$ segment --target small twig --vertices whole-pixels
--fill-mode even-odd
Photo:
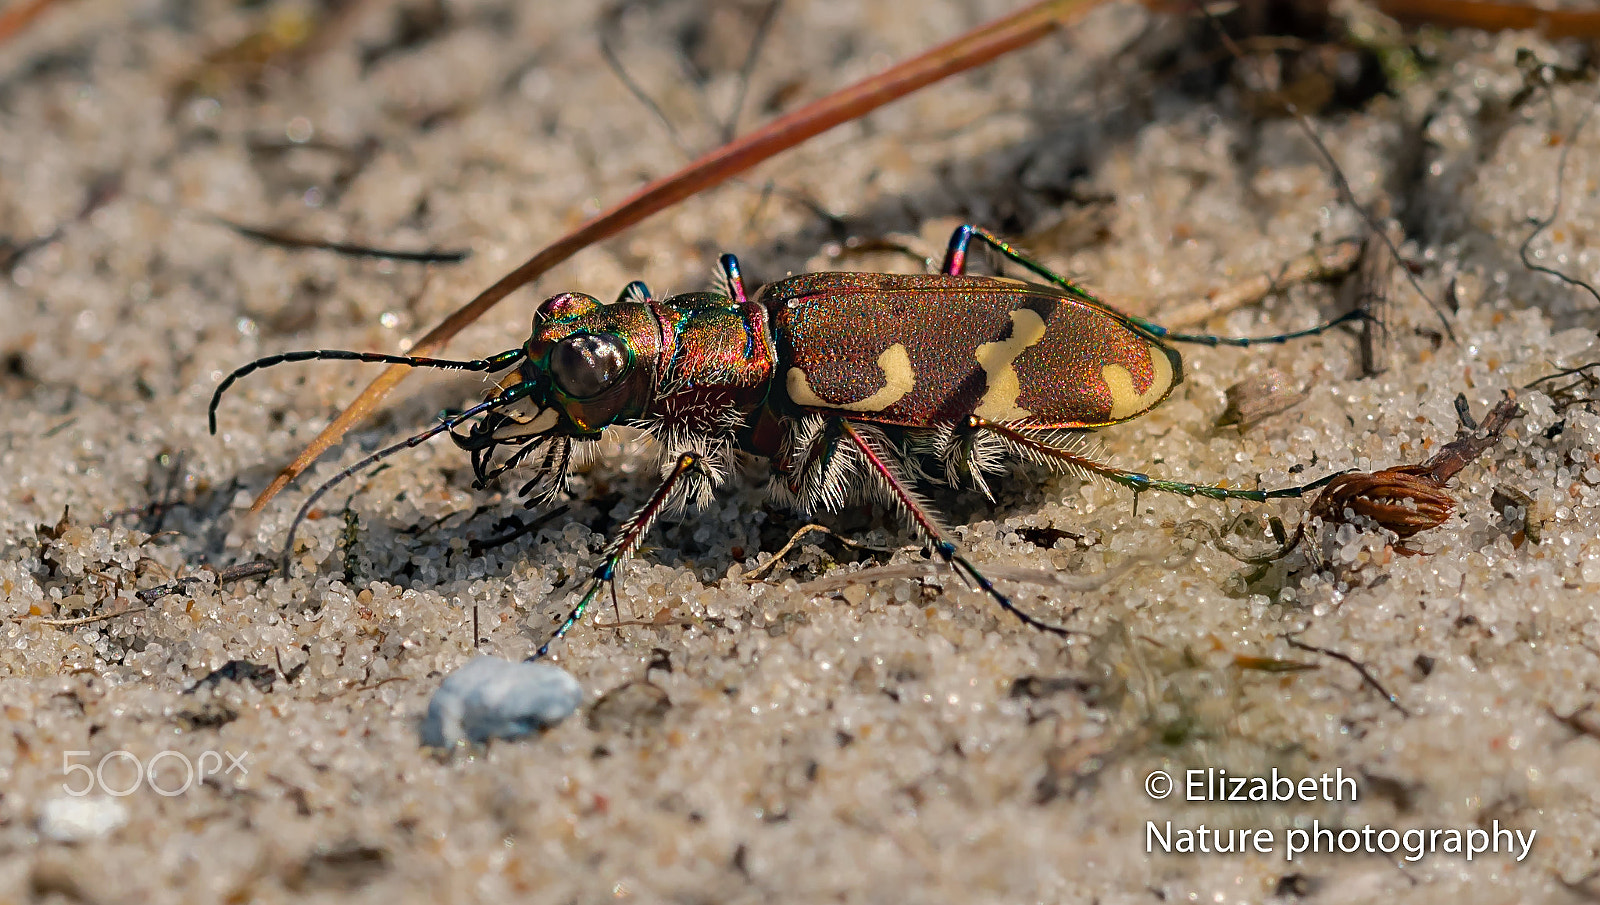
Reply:
[[[217,581],[219,585],[225,584],[249,578],[265,576],[272,573],[276,567],[274,563],[267,561],[254,561],[227,567],[217,573]]]
[[[1400,703],[1397,697],[1390,693],[1371,673],[1363,664],[1346,654],[1336,650],[1310,645],[1299,641],[1292,635],[1285,635],[1284,639],[1292,647],[1303,651],[1321,654],[1341,661],[1352,667],[1360,676],[1365,683],[1382,695],[1387,702],[1405,717],[1409,718],[1412,713]]]
[[[215,573],[217,586],[220,586],[249,578],[267,576],[277,567],[273,564],[263,560],[233,565]],[[139,599],[147,604],[172,594],[185,592],[190,584],[203,579],[199,576],[186,576],[160,586],[137,592]]]
[[[1569,376],[1586,374],[1587,371],[1600,367],[1600,361],[1596,361],[1570,368],[1563,369],[1530,382],[1524,385],[1524,389],[1533,389],[1546,382]]]
[[[1010,581],[1060,587],[1076,591],[1096,590],[1138,567],[1153,562],[1153,557],[1136,556],[1123,563],[1091,576],[1070,576],[1061,572],[1010,566],[998,563],[984,565],[984,573],[990,577]],[[935,576],[943,564],[936,559],[920,563],[871,567],[852,572],[841,569],[801,585],[800,591],[807,594],[829,593],[855,584],[907,578],[923,579]]]
[[[447,521],[469,511],[464,509],[449,512],[425,524],[414,525],[399,529],[397,533],[416,537],[420,537],[442,526]],[[467,518],[468,522],[493,507],[489,504],[481,504],[471,510]]]
[[[723,128],[722,140],[725,144],[736,138],[738,125],[757,63],[766,47],[768,38],[783,4],[783,0],[770,0],[763,12],[747,50],[746,56],[740,68],[739,88]]]
[[[1581,287],[1600,303],[1600,291],[1584,280],[1570,276],[1554,268],[1536,263],[1530,259],[1529,250],[1534,239],[1555,223],[1559,216],[1562,204],[1562,181],[1566,168],[1568,156],[1579,135],[1595,110],[1597,103],[1590,102],[1564,142],[1560,153],[1554,177],[1556,197],[1549,215],[1545,218],[1534,221],[1534,228],[1519,247],[1519,257],[1526,268],[1552,276],[1571,286]]]
[[[1182,532],[1191,529],[1198,529],[1209,535],[1213,546],[1230,557],[1243,564],[1257,566],[1270,564],[1286,557],[1299,545],[1302,531],[1298,530],[1294,536],[1277,540],[1277,548],[1267,553],[1250,554],[1245,552],[1226,540],[1223,533],[1203,520],[1195,519],[1176,525],[1173,531]],[[1282,530],[1280,521],[1277,531]]]
[[[1358,278],[1355,287],[1357,307],[1369,315],[1362,325],[1360,356],[1363,376],[1375,376],[1387,370],[1386,346],[1388,334],[1387,324],[1388,312],[1391,304],[1390,293],[1394,273],[1400,262],[1392,252],[1395,242],[1404,238],[1397,223],[1391,220],[1387,224],[1385,242],[1369,236],[1363,244]]]
[[[758,583],[764,576],[772,571],[776,566],[799,542],[806,534],[818,532],[831,536],[841,544],[856,549],[870,552],[885,553],[894,552],[888,549],[869,546],[845,537],[820,524],[812,523],[803,526],[794,533],[785,545],[775,552],[769,560],[743,578],[748,583]]]
[[[466,249],[443,251],[433,250],[413,251],[385,249],[345,242],[330,241],[280,230],[249,226],[209,213],[200,212],[196,215],[222,226],[244,237],[289,250],[321,250],[352,257],[366,257],[418,263],[458,264],[470,257],[471,251]]]
[[[163,585],[136,592],[140,605],[82,617],[66,618],[33,618],[37,624],[58,627],[72,627],[90,624],[149,609],[154,602],[167,596],[185,591],[190,584],[204,579],[200,576],[186,576]],[[214,574],[218,586],[249,578],[270,574],[276,567],[271,563],[258,561],[230,566]]]
[[[1471,425],[1469,430],[1460,432],[1457,438],[1441,447],[1439,451],[1422,465],[1426,475],[1442,487],[1460,471],[1490,448],[1497,444],[1510,422],[1522,413],[1512,393],[1507,392],[1504,399],[1492,409],[1480,425]]]
[[[119,174],[99,178],[91,184],[85,199],[78,212],[70,219],[59,224],[51,231],[34,239],[7,247],[5,241],[0,241],[0,275],[10,275],[25,257],[61,239],[66,233],[69,226],[86,220],[94,213],[117,196],[121,190],[121,180]]]
[[[598,29],[598,46],[602,59],[628,92],[650,112],[654,118],[664,126],[672,143],[686,159],[693,156],[692,150],[670,118],[656,101],[629,72],[613,45],[613,37],[621,23],[621,18],[627,9],[627,4],[616,4],[602,14]]]
[[[1600,362],[1590,362],[1576,367],[1564,369],[1532,381],[1524,386],[1528,389],[1537,388],[1546,383],[1567,377],[1576,376],[1576,380],[1561,386],[1549,388],[1542,391],[1550,398],[1557,412],[1563,412],[1574,405],[1592,401],[1595,390],[1600,387],[1600,379],[1590,372],[1596,368],[1600,368]]]
[[[37,624],[55,627],[75,627],[95,623],[146,610],[151,608],[147,605],[134,606],[89,616],[63,619],[59,618],[39,618],[33,621]]]
[[[1282,286],[1317,280],[1329,279],[1348,273],[1361,257],[1362,243],[1354,241],[1341,241],[1328,248],[1314,250],[1285,264],[1277,274],[1264,273],[1207,294],[1204,299],[1170,308],[1157,304],[1155,308],[1164,312],[1161,319],[1163,324],[1172,328],[1187,328],[1260,301]],[[1116,299],[1108,298],[1108,303],[1117,304]]]
[[[546,512],[527,522],[523,522],[513,516],[509,518],[517,523],[517,526],[499,535],[483,539],[473,539],[468,542],[468,554],[475,557],[489,550],[506,544],[537,531],[555,519],[569,511],[569,505],[562,504]]]

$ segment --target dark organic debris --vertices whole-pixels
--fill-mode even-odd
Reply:
[[[1232,385],[1226,389],[1226,408],[1216,421],[1218,427],[1234,425],[1241,433],[1264,419],[1292,408],[1306,398],[1307,393],[1287,375],[1276,369],[1270,369]]]
[[[274,564],[261,561],[255,561],[230,566],[216,573],[216,582],[219,587],[237,581],[268,575],[276,568]],[[185,592],[191,583],[202,580],[201,576],[190,576],[177,579],[169,583],[137,592],[137,596],[143,603],[148,604],[167,596]]]
[[[208,219],[246,238],[288,250],[322,250],[349,257],[366,257],[419,263],[455,264],[465,261],[471,254],[470,250],[401,250],[380,248],[301,235],[284,230],[254,227],[209,214]]]
[[[1286,635],[1285,640],[1292,648],[1310,653],[1315,653],[1330,657],[1346,664],[1356,671],[1364,683],[1379,693],[1393,708],[1406,717],[1412,716],[1410,711],[1400,703],[1397,697],[1391,693],[1378,681],[1364,664],[1349,655],[1337,650],[1307,644],[1298,640],[1292,635]]]
[[[1309,515],[1327,523],[1348,521],[1353,517],[1365,518],[1403,538],[1440,525],[1453,513],[1457,502],[1430,473],[1426,465],[1394,467],[1371,473],[1354,473],[1338,476],[1328,485],[1309,510]]]
[[[277,673],[272,667],[236,659],[229,661],[222,666],[203,677],[183,693],[191,694],[205,687],[215,686],[225,681],[230,681],[253,684],[262,693],[270,692],[277,678]]]
[[[376,879],[389,869],[392,859],[390,853],[382,847],[350,843],[335,847],[320,847],[308,855],[303,863],[286,878],[291,888],[296,890],[319,887],[349,891],[357,889]]]
[[[634,732],[656,728],[664,721],[672,705],[667,693],[659,687],[647,681],[631,681],[609,691],[591,706],[587,715],[587,725],[593,731]]]
[[[1463,413],[1463,429],[1434,456],[1422,464],[1393,467],[1370,473],[1349,473],[1332,479],[1309,509],[1307,518],[1320,518],[1325,524],[1349,521],[1353,516],[1369,519],[1403,539],[1442,524],[1453,513],[1457,502],[1445,489],[1450,479],[1499,441],[1509,423],[1522,412],[1509,392],[1479,426],[1472,423],[1470,416]],[[1459,411],[1465,402],[1458,402]]]

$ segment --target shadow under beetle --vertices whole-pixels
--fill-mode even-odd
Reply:
[[[371,454],[318,487],[300,508],[285,544],[285,569],[296,526],[329,488],[382,459],[447,431],[471,456],[478,487],[517,465],[531,465],[534,474],[520,490],[530,507],[548,502],[564,490],[575,445],[595,441],[608,425],[629,424],[652,434],[662,450],[663,479],[650,498],[611,538],[577,605],[534,656],[540,658],[574,626],[661,515],[685,505],[699,507],[728,477],[735,451],[770,459],[773,496],[803,511],[835,510],[860,497],[877,497],[910,519],[943,559],[985,591],[998,605],[1031,627],[1060,634],[1068,632],[1019,610],[950,540],[937,515],[909,485],[927,479],[989,491],[985,480],[1019,457],[1133,489],[1252,501],[1301,496],[1333,478],[1277,490],[1245,490],[1162,480],[1107,464],[1083,440],[1083,431],[1134,419],[1159,405],[1182,379],[1182,358],[1168,343],[1247,346],[1311,336],[1365,315],[1358,311],[1305,330],[1255,339],[1182,334],[1116,310],[979,227],[964,225],[954,231],[939,274],[818,273],[788,277],[747,296],[735,256],[722,255],[715,290],[654,299],[643,282],[631,282],[610,306],[582,293],[560,293],[539,305],[526,344],[481,360],[449,360],[330,350],[295,352],[266,357],[235,370],[217,387],[208,412],[213,435],[219,398],[235,381],[262,367],[305,360],[348,360],[506,374],[485,401],[397,444]],[[969,244],[976,239],[1047,281],[1042,284],[964,273]]]

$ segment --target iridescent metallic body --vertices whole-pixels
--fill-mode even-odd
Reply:
[[[560,293],[539,306],[526,344],[485,359],[454,361],[338,351],[285,353],[243,366],[222,382],[211,402],[212,431],[219,397],[234,381],[260,367],[319,358],[401,363],[462,370],[507,372],[484,402],[394,446],[377,451],[318,488],[301,507],[300,519],[338,480],[446,430],[469,452],[480,485],[522,463],[534,472],[521,491],[532,507],[563,492],[576,446],[595,441],[607,426],[626,424],[644,429],[659,442],[663,483],[613,538],[578,603],[550,642],[572,628],[661,514],[685,505],[703,505],[731,473],[735,451],[771,459],[773,495],[807,512],[834,510],[861,496],[884,501],[914,524],[940,555],[1026,625],[1066,633],[1021,611],[958,551],[928,504],[909,488],[919,480],[973,486],[988,494],[986,479],[1021,457],[1133,489],[1256,501],[1302,494],[1320,483],[1268,491],[1166,481],[1111,466],[1081,442],[1081,431],[1138,417],[1165,399],[1182,378],[1182,361],[1167,341],[1246,345],[1316,334],[1347,318],[1294,333],[1254,340],[1171,334],[1160,326],[1119,312],[980,229],[964,225],[953,234],[941,274],[911,276],[849,273],[806,274],[775,282],[750,300],[732,255],[722,256],[718,291],[653,299],[644,283],[632,282],[612,305],[580,293]],[[1047,280],[1048,285],[964,274],[968,243],[975,238]],[[453,430],[476,419],[464,435]]]

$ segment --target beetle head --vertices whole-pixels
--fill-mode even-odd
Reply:
[[[592,436],[607,426],[641,416],[655,392],[655,371],[661,343],[658,322],[643,304],[601,305],[594,297],[579,293],[564,293],[546,300],[535,314],[520,373],[523,380],[538,383],[543,390],[532,397],[557,414],[568,435]]]
[[[563,473],[571,441],[596,438],[605,427],[640,417],[652,401],[661,340],[659,324],[645,305],[625,303],[607,306],[583,293],[563,293],[546,300],[536,312],[522,362],[498,383],[496,394],[522,385],[530,390],[519,400],[491,410],[465,435],[453,434],[456,444],[472,452],[474,472],[481,484],[530,456],[541,475]],[[503,445],[515,449],[497,464],[495,451]],[[557,485],[559,480],[541,482],[536,476],[534,483]],[[535,455],[541,448],[548,450],[542,459]]]

